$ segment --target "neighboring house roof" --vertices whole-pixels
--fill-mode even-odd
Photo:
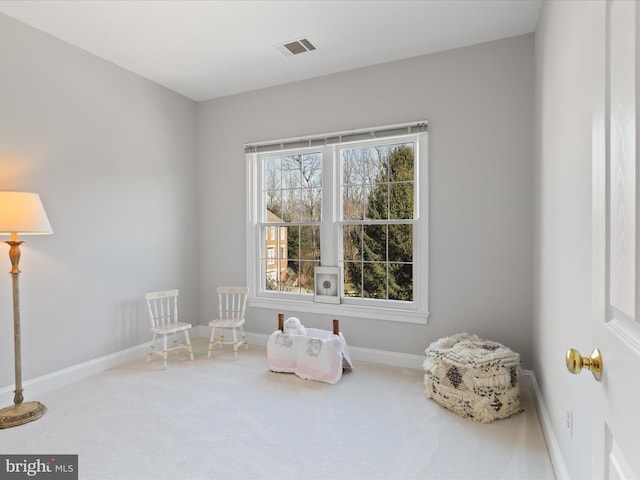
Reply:
[[[269,210],[267,210],[267,216],[266,218],[267,222],[279,223],[284,221],[283,220],[275,214]]]

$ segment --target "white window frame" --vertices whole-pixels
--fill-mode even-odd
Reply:
[[[342,297],[340,304],[317,303],[313,301],[313,295],[304,295],[267,291],[263,288],[266,280],[260,266],[261,251],[266,243],[262,233],[264,212],[262,194],[262,157],[273,156],[273,152],[246,152],[247,170],[247,225],[246,229],[247,261],[247,282],[250,287],[249,306],[274,310],[325,314],[337,317],[353,317],[419,324],[426,324],[429,315],[428,306],[428,273],[429,269],[428,248],[428,132],[401,135],[384,137],[383,143],[401,143],[409,141],[415,144],[415,163],[414,176],[416,182],[413,228],[414,235],[413,276],[413,302],[386,300],[364,299],[357,297]],[[367,140],[336,142],[332,145],[298,148],[280,151],[285,154],[321,151],[323,160],[323,187],[321,235],[321,266],[341,266],[342,251],[340,202],[341,168],[338,150],[346,145],[366,145],[379,143],[383,140]],[[342,293],[342,278],[340,289]]]

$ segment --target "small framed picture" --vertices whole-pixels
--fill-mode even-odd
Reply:
[[[340,271],[338,267],[327,267],[317,266],[314,270],[314,301],[324,303],[332,303],[339,304],[340,302],[339,289],[339,275]]]

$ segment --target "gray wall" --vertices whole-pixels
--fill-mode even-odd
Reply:
[[[432,340],[463,330],[506,343],[521,353],[525,367],[531,367],[533,188],[533,34],[366,68],[201,103],[196,103],[0,14],[0,181],[0,188],[40,192],[55,232],[53,236],[27,238],[21,263],[24,377],[28,379],[139,344],[149,339],[142,296],[147,290],[179,287],[183,317],[205,325],[216,309],[215,286],[245,282],[245,165],[242,145],[246,142],[426,119],[430,122],[430,316],[427,327],[346,317],[340,324],[351,345],[420,355]],[[11,278],[0,277],[0,366],[0,386],[12,384]],[[248,330],[266,334],[274,329],[274,312],[249,309]],[[326,328],[331,318],[304,315],[306,325]]]
[[[21,266],[23,373],[25,380],[137,345],[150,339],[142,295],[148,290],[180,287],[183,316],[194,320],[197,316],[197,231],[198,215],[196,189],[196,103],[14,20],[0,14],[0,189],[39,192],[54,230],[53,236],[25,237]],[[0,387],[13,384],[13,340],[10,267],[7,245],[0,245],[0,279]]]
[[[591,421],[589,413],[589,389],[594,379],[589,375],[570,375],[563,364],[566,349],[574,347],[587,354],[592,350],[591,327],[591,170],[592,44],[593,19],[589,1],[544,2],[536,33],[535,46],[536,133],[535,150],[536,179],[535,258],[534,370],[564,459],[571,478],[591,478],[591,465],[584,452],[591,452]],[[573,410],[573,439],[565,423],[567,410]]]
[[[428,344],[440,337],[464,331],[503,342],[521,353],[524,366],[531,369],[533,218],[533,81],[534,39],[532,34],[346,72],[200,103],[198,107],[199,200],[201,207],[201,323],[213,316],[216,308],[215,287],[222,285],[245,283],[245,178],[244,143],[425,119],[430,123],[430,316],[427,326],[352,318],[341,319],[341,327],[350,345],[421,355]],[[249,309],[247,330],[267,334],[275,328],[275,311]],[[331,318],[300,313],[304,325],[329,328]]]
[[[0,14],[0,188],[40,192],[55,232],[53,236],[27,238],[23,248],[21,285],[24,377],[31,378],[145,342],[149,337],[141,299],[146,290],[180,287],[182,315],[204,325],[215,311],[215,286],[245,282],[245,167],[242,145],[247,142],[425,119],[430,121],[430,262],[430,318],[428,327],[348,318],[340,323],[351,345],[418,354],[434,339],[463,330],[504,342],[521,352],[525,367],[534,369],[570,474],[575,478],[589,478],[591,469],[581,453],[590,450],[590,422],[586,402],[590,376],[568,377],[560,361],[567,347],[591,348],[590,333],[580,326],[590,314],[590,70],[589,49],[591,21],[588,2],[545,2],[534,42],[532,34],[195,104],[187,99]],[[0,274],[0,387],[13,384],[11,277]],[[248,329],[267,334],[274,329],[274,312],[250,309]],[[566,409],[574,409],[574,436],[571,440],[564,426]],[[326,328],[330,319],[306,314],[305,323]],[[535,237],[534,225],[534,142],[535,146]],[[535,82],[535,143],[534,138],[534,78]],[[10,268],[5,252],[5,272]]]

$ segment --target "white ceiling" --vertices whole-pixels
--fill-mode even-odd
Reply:
[[[195,100],[200,101],[352,69],[532,32],[535,28],[542,0],[392,0],[388,1],[342,0],[338,1],[322,0],[249,1],[171,0],[65,0],[0,0],[0,12],[6,14]],[[305,37],[317,46],[317,50],[286,58],[275,45]]]

